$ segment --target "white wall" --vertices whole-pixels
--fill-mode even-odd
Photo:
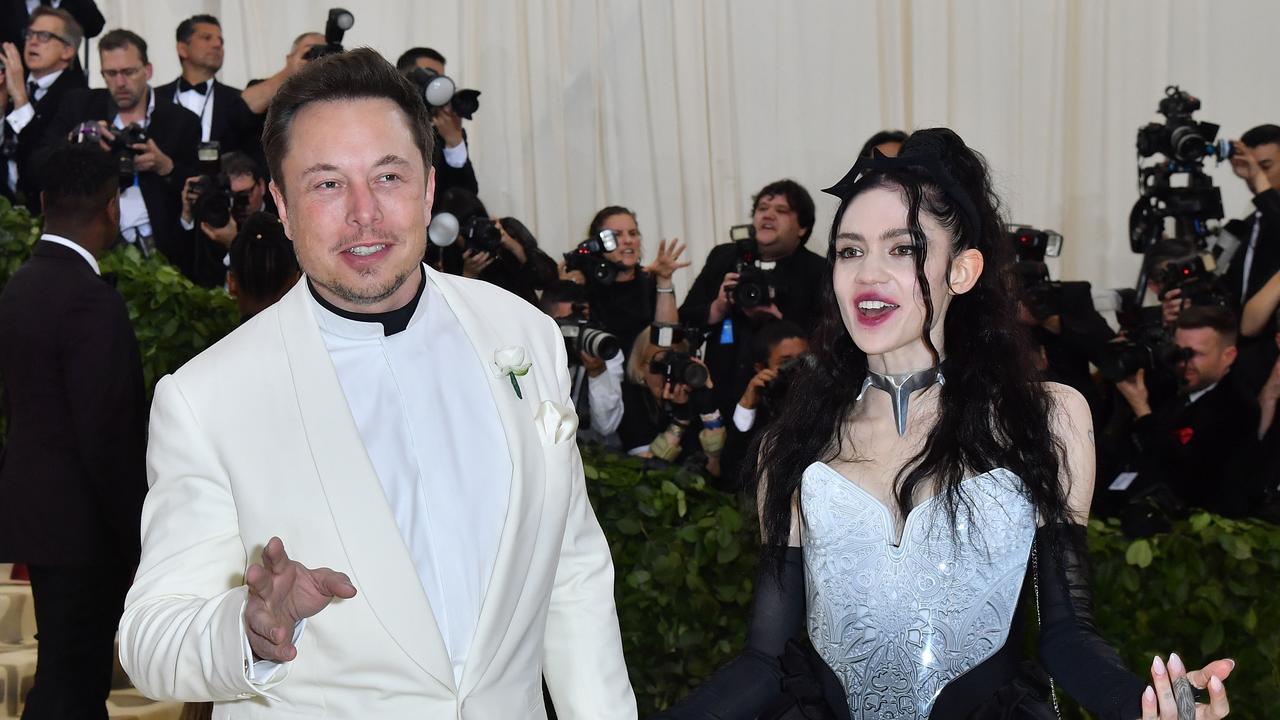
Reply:
[[[1203,99],[1202,119],[1219,123],[1230,138],[1262,122],[1280,122],[1273,37],[1280,11],[1271,0],[553,0],[344,0],[357,18],[346,45],[371,45],[392,59],[410,45],[432,45],[449,58],[448,71],[461,85],[482,90],[481,109],[468,131],[483,198],[492,212],[525,219],[548,251],[562,251],[578,240],[595,210],[609,203],[636,209],[650,254],[663,236],[689,241],[697,264],[676,277],[687,288],[707,251],[748,215],[750,194],[770,180],[791,176],[813,191],[819,206],[817,236],[825,235],[835,203],[818,191],[843,176],[866,137],[880,128],[950,125],[992,164],[1013,219],[1061,230],[1067,239],[1060,275],[1106,286],[1131,285],[1138,265],[1127,244],[1127,215],[1136,195],[1134,136],[1138,126],[1152,120],[1165,84],[1177,83]],[[110,27],[126,26],[149,39],[158,84],[179,73],[171,39],[179,20],[197,12],[212,12],[223,21],[228,53],[221,79],[235,86],[278,70],[292,38],[306,29],[321,30],[330,3],[313,0],[98,0]],[[1244,214],[1249,196],[1227,165],[1212,172],[1223,188],[1229,217]]]

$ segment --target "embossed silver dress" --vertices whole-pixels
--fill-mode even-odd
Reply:
[[[1000,468],[968,479],[961,486],[973,512],[960,511],[954,534],[941,502],[929,499],[915,507],[905,520],[900,544],[896,544],[894,514],[877,499],[822,462],[805,469],[800,490],[809,635],[811,642],[842,684],[853,720],[902,720],[928,717],[943,688],[999,651],[1006,642],[1023,583],[1036,527],[1036,510],[1023,492],[1019,477]]]

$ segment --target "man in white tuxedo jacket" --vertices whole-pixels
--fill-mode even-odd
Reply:
[[[491,285],[435,273],[422,265],[433,186],[430,122],[417,91],[374,51],[364,49],[315,61],[284,85],[271,106],[264,137],[277,205],[306,277],[281,300],[157,385],[152,408],[142,558],[120,627],[120,660],[135,684],[149,697],[214,702],[214,718],[544,718],[543,677],[560,719],[636,718],[636,707],[622,655],[608,546],[586,496],[563,344],[553,322],[521,300]]]

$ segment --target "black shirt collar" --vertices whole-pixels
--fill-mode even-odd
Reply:
[[[424,292],[428,281],[424,270],[420,269],[421,281],[419,288],[412,300],[400,308],[389,311],[377,313],[360,313],[338,308],[324,299],[316,290],[314,285],[308,277],[307,286],[313,298],[326,310],[340,317],[353,321],[373,323],[382,323],[384,335],[389,337],[405,330],[413,316]]]

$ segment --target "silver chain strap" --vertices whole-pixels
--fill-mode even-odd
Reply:
[[[1033,545],[1031,551],[1031,557],[1033,569],[1033,584],[1036,610],[1037,626],[1042,629],[1042,624],[1040,606],[1040,595],[1038,578],[1039,574],[1037,544],[1039,543],[1033,541]],[[1056,716],[1061,720],[1062,716],[1056,693],[1056,686],[1053,677],[1046,672],[1049,678],[1050,682],[1051,697]]]

